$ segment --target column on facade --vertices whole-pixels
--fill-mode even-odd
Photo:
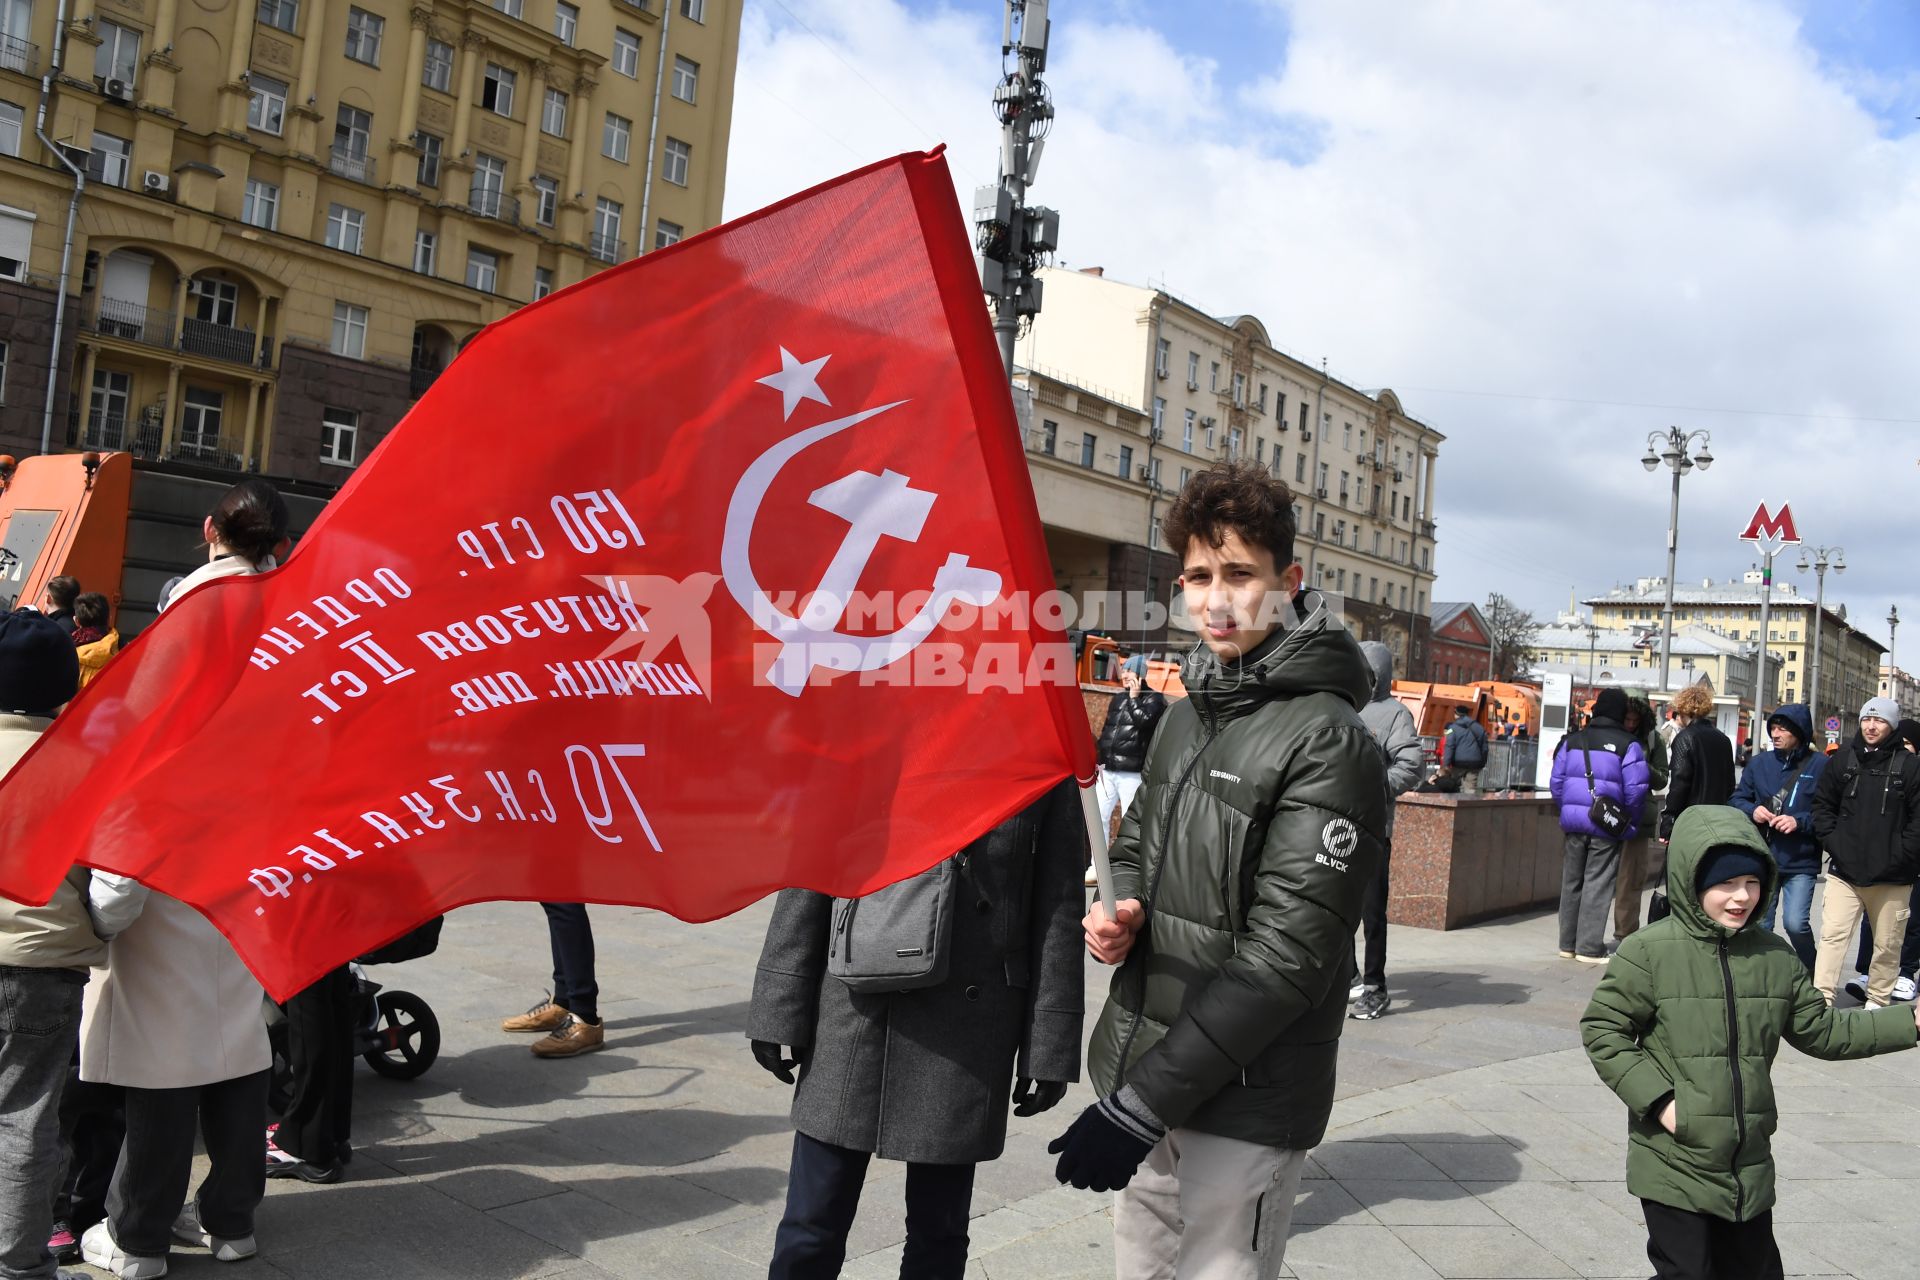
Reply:
[[[69,14],[69,25],[64,33],[56,32],[54,38],[65,41],[62,63],[65,76],[84,81],[92,75],[92,49],[98,46],[100,39],[93,33],[91,20],[95,17],[95,0],[75,0]]]
[[[262,384],[257,380],[249,379],[247,385],[247,398],[241,454],[243,464],[251,467],[257,426],[257,417]]]
[[[72,398],[78,398],[83,406],[80,419],[81,432],[87,431],[92,405],[92,393],[98,353],[97,347],[89,343],[81,345],[81,364],[79,381]]]
[[[583,74],[576,78],[573,108],[577,116],[569,155],[566,188],[562,191],[560,236],[563,240],[578,244],[585,244],[585,172],[587,157],[593,145],[594,102],[597,80]]]
[[[183,269],[177,274],[172,299],[172,323],[171,344],[174,349],[180,349],[184,330],[186,295],[189,276]]]
[[[461,59],[453,135],[451,141],[451,161],[461,168],[471,168],[468,155],[472,116],[477,93],[480,53],[485,43],[484,35],[478,31],[466,30],[461,35]]]
[[[1434,490],[1437,453],[1422,453],[1424,475],[1423,496],[1424,521],[1430,523],[1434,520]]]
[[[139,87],[142,104],[170,113],[173,109],[175,77],[180,67],[171,57],[177,25],[178,0],[159,0],[156,10],[150,50],[145,60],[146,72]]]
[[[277,403],[277,383],[269,382],[263,386],[260,420],[260,435],[258,469],[264,473],[271,472],[270,457],[273,432],[273,417]]]
[[[396,141],[409,144],[418,130],[418,112],[431,15],[430,9],[415,7],[409,10],[410,31],[400,113],[401,119]]]
[[[183,366],[176,361],[168,365],[168,378],[158,456],[164,458],[171,454],[177,427],[180,377]]]
[[[268,336],[267,325],[268,321],[269,299],[263,292],[259,297],[256,312],[255,338],[253,350],[253,362],[256,367],[262,367]]]
[[[296,118],[296,138],[293,149],[296,153],[312,156],[317,155],[317,127],[320,112],[308,101],[317,95],[320,59],[325,41],[317,34],[325,30],[327,0],[307,0],[306,30],[310,35],[303,43],[301,58],[290,110]],[[251,45],[252,15],[246,14],[248,37],[243,45],[250,50]],[[247,9],[244,0],[239,0],[241,9]]]
[[[544,117],[545,94],[553,68],[548,62],[535,60],[532,64],[528,115],[519,160],[519,172],[514,191],[523,193],[531,191],[531,180],[537,165],[538,142],[541,136]]]

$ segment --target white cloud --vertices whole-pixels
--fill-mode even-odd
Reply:
[[[1145,22],[1056,3],[1049,80],[1059,112],[1033,199],[1062,209],[1063,258],[1130,280],[1159,282],[1212,311],[1258,314],[1280,345],[1360,386],[1393,385],[1413,412],[1449,434],[1439,473],[1441,597],[1480,597],[1500,589],[1538,608],[1663,568],[1667,486],[1637,466],[1646,433],[1674,422],[1713,429],[1718,466],[1684,482],[1680,578],[1729,577],[1748,562],[1735,537],[1756,499],[1791,499],[1809,538],[1847,545],[1851,570],[1837,590],[1859,617],[1883,618],[1890,600],[1920,619],[1906,552],[1920,485],[1920,425],[1920,402],[1920,364],[1912,356],[1920,215],[1920,135],[1886,139],[1851,83],[1824,71],[1789,9],[1770,0],[1412,5],[1380,0],[1286,2],[1286,50],[1174,48]],[[945,140],[961,194],[994,177],[997,135],[987,99],[999,69],[999,5],[909,11],[894,1],[776,0],[748,8],[729,172],[729,212],[742,212],[873,158]],[[1271,67],[1267,76],[1234,82],[1221,69]]]

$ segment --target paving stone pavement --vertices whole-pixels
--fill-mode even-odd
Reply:
[[[593,908],[607,1049],[575,1060],[541,1062],[497,1023],[540,997],[551,965],[542,913],[534,905],[492,903],[453,914],[436,956],[372,974],[431,1001],[445,1030],[441,1060],[417,1082],[389,1082],[359,1068],[354,1160],[343,1183],[324,1188],[274,1182],[257,1221],[262,1255],[235,1275],[343,1280],[649,1277],[712,1280],[763,1276],[786,1185],[788,1090],[753,1064],[741,1032],[767,904],[701,927],[635,909]],[[1392,1012],[1376,1023],[1350,1023],[1342,1045],[1340,1093],[1327,1141],[1313,1153],[1296,1206],[1289,1277],[1647,1277],[1639,1206],[1624,1190],[1625,1117],[1579,1051],[1576,1024],[1597,974],[1555,957],[1552,917],[1537,915],[1445,934],[1396,928],[1391,943]],[[1781,1201],[1775,1219],[1789,1274],[1882,1280],[1919,1275],[1908,1226],[1920,1187],[1920,1057],[1827,1065],[1785,1049],[1779,1062]],[[1113,1275],[1108,1199],[1058,1187],[1044,1146],[1093,1095],[1082,1083],[1054,1113],[1014,1122],[1006,1156],[978,1171],[969,1276],[1002,1280],[1102,1280]],[[855,1280],[899,1275],[903,1167],[875,1161],[844,1274]],[[174,1254],[174,1274],[208,1277],[217,1267],[199,1250]],[[1089,1026],[1107,976],[1088,966]]]

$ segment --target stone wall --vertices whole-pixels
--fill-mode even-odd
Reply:
[[[22,457],[39,452],[56,295],[51,289],[18,282],[0,281],[0,340],[8,344],[4,381],[0,389],[0,452]],[[52,445],[56,452],[66,446],[68,431],[68,393],[63,378],[55,406]],[[70,298],[62,344],[71,368],[78,304]]]
[[[271,453],[265,470],[271,474],[337,486],[343,484],[353,469],[320,459],[322,415],[328,407],[358,411],[359,418],[353,463],[362,462],[412,405],[408,370],[344,357],[306,346],[290,345],[282,348]]]

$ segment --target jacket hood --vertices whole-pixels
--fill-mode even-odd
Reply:
[[[1682,812],[1673,827],[1668,854],[1666,891],[1673,914],[1691,934],[1716,940],[1734,933],[1706,916],[1694,882],[1706,853],[1716,846],[1736,845],[1755,853],[1763,866],[1763,899],[1749,915],[1743,929],[1753,927],[1778,888],[1778,872],[1767,846],[1748,814],[1727,805],[1695,805]]]
[[[1624,691],[1614,686],[1601,690],[1595,699],[1591,714],[1595,718],[1603,718],[1617,724],[1623,723],[1628,709],[1628,698]]]
[[[1798,703],[1788,703],[1780,706],[1766,719],[1769,726],[1775,719],[1784,720],[1800,740],[1802,747],[1810,746],[1812,742],[1812,724],[1810,712],[1806,704]]]
[[[1360,642],[1360,649],[1372,669],[1373,677],[1372,701],[1384,701],[1392,696],[1391,685],[1393,674],[1393,653],[1385,644],[1375,641]]]
[[[1356,710],[1370,702],[1375,676],[1357,641],[1340,623],[1318,592],[1304,592],[1293,601],[1295,616],[1304,615],[1292,628],[1278,630],[1237,662],[1223,663],[1202,641],[1188,654],[1182,679],[1198,710],[1215,718],[1240,715],[1271,699],[1327,692],[1343,698]]]

